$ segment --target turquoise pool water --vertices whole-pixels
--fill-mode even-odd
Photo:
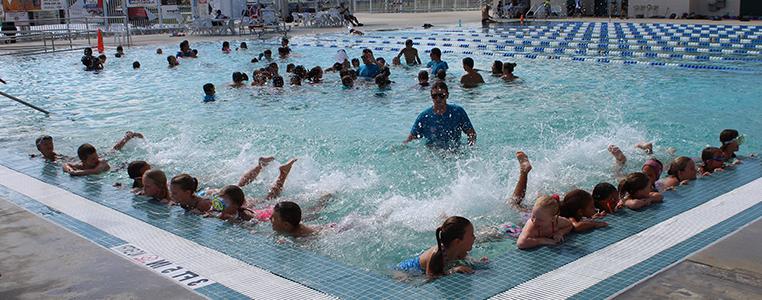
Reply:
[[[34,152],[33,138],[42,133],[55,136],[58,153],[74,156],[79,143],[91,142],[104,152],[128,129],[144,132],[147,140],[130,144],[125,150],[109,157],[113,165],[144,158],[172,176],[184,172],[198,177],[203,186],[216,187],[232,183],[262,155],[275,155],[281,163],[292,157],[299,157],[282,196],[310,206],[321,193],[333,193],[335,197],[313,224],[352,223],[352,230],[328,233],[302,246],[347,264],[385,274],[389,266],[434,244],[433,231],[445,215],[464,215],[480,228],[518,219],[504,203],[518,175],[514,151],[525,150],[534,162],[528,194],[562,192],[574,186],[589,189],[599,181],[613,181],[612,160],[605,146],[617,143],[631,159],[630,169],[635,170],[645,158],[630,146],[641,141],[655,141],[657,155],[667,161],[666,147],[676,147],[678,155],[697,156],[705,145],[719,145],[717,136],[723,128],[735,128],[748,135],[742,153],[759,151],[762,108],[758,105],[760,72],[725,72],[518,58],[504,58],[518,63],[516,73],[522,80],[508,84],[485,74],[486,85],[470,91],[457,87],[462,55],[446,54],[444,59],[450,63],[451,102],[465,107],[479,135],[477,146],[458,155],[441,158],[419,143],[400,147],[417,113],[431,105],[428,92],[414,88],[417,68],[392,68],[393,89],[381,93],[372,86],[359,85],[354,90],[342,90],[337,74],[327,73],[323,84],[278,90],[270,88],[227,89],[233,71],[250,71],[263,65],[248,62],[263,48],[277,48],[273,40],[263,44],[249,40],[250,51],[220,54],[219,43],[193,43],[202,55],[197,60],[181,60],[178,69],[166,69],[166,56],[154,55],[155,47],[128,47],[126,59],[109,58],[104,71],[96,74],[82,71],[78,53],[0,58],[0,75],[9,82],[5,91],[54,112],[48,119],[9,101],[0,102],[0,143],[6,151],[17,153]],[[178,207],[150,218],[166,219],[162,228],[175,232],[231,236],[227,243],[248,242],[238,233],[252,231],[254,235],[271,235],[269,224],[252,227],[224,226],[206,221],[190,227]],[[294,46],[295,57],[278,61],[282,74],[287,63],[327,67],[332,63],[336,48]],[[476,245],[473,256],[496,256],[515,246],[511,240]],[[248,195],[264,196],[277,171],[268,167],[259,181],[245,189]],[[97,200],[126,212],[140,214],[146,204],[139,200],[128,204],[118,198]],[[208,81],[217,85],[218,103],[202,104],[202,85]],[[108,173],[101,179],[104,191],[115,181],[127,183],[126,171]],[[485,71],[496,57],[474,54],[477,67]],[[347,48],[350,58],[359,56],[361,48]],[[295,44],[315,41],[313,37],[292,39]],[[138,72],[130,67],[133,60],[141,61],[142,67]],[[346,36],[321,36],[318,40],[340,40]],[[391,51],[374,51],[391,62]],[[176,44],[160,46],[168,53],[174,52]],[[385,38],[416,33],[382,33]],[[743,66],[762,72],[759,65],[748,63]]]

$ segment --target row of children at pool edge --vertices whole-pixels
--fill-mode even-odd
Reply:
[[[520,174],[508,204],[521,213],[524,225],[508,223],[476,232],[470,220],[459,216],[448,217],[435,233],[437,244],[418,255],[402,262],[395,268],[400,271],[421,274],[433,277],[454,273],[471,273],[475,264],[465,260],[477,237],[484,241],[508,237],[517,238],[518,249],[528,249],[562,243],[566,235],[572,232],[584,232],[607,226],[600,218],[624,208],[638,210],[663,201],[662,193],[686,184],[700,176],[709,176],[741,162],[736,154],[745,139],[737,130],[725,129],[719,136],[721,147],[707,147],[701,151],[701,164],[697,165],[693,159],[685,156],[676,157],[668,166],[666,178],[661,176],[664,171],[663,163],[652,156],[643,165],[640,172],[620,174],[627,159],[618,147],[611,145],[608,150],[616,160],[618,187],[606,182],[598,183],[590,192],[580,189],[571,190],[561,197],[557,194],[539,196],[531,208],[524,205],[529,174],[532,166],[527,155],[520,151],[516,153]],[[176,203],[189,212],[207,215],[216,212],[220,219],[235,221],[270,221],[275,232],[300,238],[314,234],[326,228],[305,225],[301,222],[310,215],[314,216],[330,199],[330,195],[325,195],[304,216],[301,207],[294,202],[284,201],[258,209],[253,206],[278,198],[296,158],[280,166],[278,178],[264,199],[247,199],[240,188],[252,182],[274,157],[261,157],[257,165],[242,176],[236,185],[228,185],[219,190],[209,189],[202,193],[198,192],[199,181],[187,174],[180,174],[168,181],[164,172],[154,169],[146,161],[132,161],[127,168],[128,175],[133,181],[133,192],[166,204]],[[89,144],[82,144],[77,151],[80,163],[65,162],[62,169],[73,176],[98,174],[109,170],[108,162],[98,156],[95,148]],[[36,141],[37,148],[44,158],[49,161],[72,160],[55,153],[52,136],[41,136]],[[144,138],[140,133],[128,132],[111,150],[118,151],[132,138]],[[636,146],[653,156],[652,144],[642,143]]]

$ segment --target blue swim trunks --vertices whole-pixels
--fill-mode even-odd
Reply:
[[[414,274],[423,274],[425,271],[422,267],[420,263],[420,258],[419,256],[415,256],[415,257],[403,260],[403,261],[398,264],[395,268],[396,270]]]

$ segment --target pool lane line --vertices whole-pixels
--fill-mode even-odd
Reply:
[[[312,299],[336,299],[328,295],[228,256],[220,252],[213,250],[117,211],[94,202],[77,195],[1,165],[0,166],[0,185],[49,207],[74,219],[90,225],[110,235],[127,243],[110,247],[111,251],[164,276],[172,272],[179,272],[174,280],[182,286],[198,291],[216,282],[246,297],[260,299],[281,299],[285,298]],[[185,283],[198,282],[202,278],[210,281],[199,282],[194,286],[189,286]],[[189,276],[196,277],[180,281]]]
[[[634,41],[654,45],[681,46],[691,43],[698,43],[698,47],[706,47],[742,49],[753,50],[762,49],[762,44],[743,43],[730,41],[721,41],[717,42],[707,38],[692,39],[684,38],[676,38],[664,39],[652,37],[635,37],[630,39],[599,35],[589,35],[583,34],[573,35],[569,35],[554,33],[543,35],[511,35],[505,34],[483,33],[436,32],[408,31],[415,34],[435,36],[479,37],[490,38],[515,39],[520,38],[529,38],[533,40],[540,38],[547,40],[552,40],[590,42],[595,42],[616,40],[620,42],[619,44],[633,44],[625,42]],[[707,43],[703,45],[700,43]]]
[[[507,57],[514,57],[530,59],[542,59],[581,62],[590,62],[608,64],[615,64],[634,65],[658,67],[669,67],[687,69],[726,71],[743,72],[754,73],[759,71],[749,69],[720,66],[689,64],[683,63],[652,62],[648,62],[633,60],[627,60],[604,58],[593,58],[564,56],[555,54],[545,55],[547,54],[525,53],[499,52],[485,51],[465,51],[443,50],[444,54],[480,55],[484,56]],[[321,44],[299,43],[300,44],[293,43],[294,46],[333,48],[339,49],[344,48],[357,48],[355,49],[367,48],[376,51],[383,51],[397,52],[401,49],[397,47],[380,47],[376,46],[355,44],[351,45],[338,45],[334,44],[330,45]],[[441,47],[444,49],[450,49],[450,47]]]
[[[651,40],[636,40],[632,43],[627,42],[623,43],[619,40],[609,41],[598,41],[578,39],[567,39],[563,40],[551,39],[516,39],[514,38],[502,40],[490,37],[482,38],[449,37],[437,38],[432,36],[440,36],[435,34],[429,34],[432,35],[428,37],[414,36],[401,36],[397,37],[376,35],[366,35],[361,38],[396,40],[401,40],[412,39],[414,42],[419,41],[442,41],[484,43],[490,43],[491,45],[514,46],[554,46],[583,47],[587,49],[596,49],[647,50],[681,53],[713,53],[739,55],[761,55],[762,51],[745,49],[736,45],[728,44],[724,47],[718,43],[690,42],[663,42]],[[348,42],[352,40],[346,39],[340,40],[343,42]]]
[[[579,294],[603,281],[643,262],[733,217],[751,209],[757,209],[753,212],[752,220],[759,218],[762,199],[762,177],[662,222],[641,232],[589,254],[550,272],[543,274],[495,296],[491,299],[537,299],[539,294],[546,298],[565,299]],[[686,256],[678,260],[684,260]]]
[[[565,48],[555,48],[550,45],[525,45],[508,46],[489,44],[465,44],[461,41],[454,42],[433,40],[435,42],[421,42],[416,46],[423,46],[434,47],[438,46],[500,51],[504,51],[527,52],[524,50],[531,50],[535,53],[564,54],[588,55],[588,51],[601,56],[606,55],[626,57],[658,58],[691,60],[698,61],[721,61],[762,63],[762,59],[747,57],[729,57],[704,54],[685,54],[674,51],[671,53],[665,53],[632,51],[628,49],[616,48],[599,48],[601,44],[569,43],[566,45],[559,45]],[[364,38],[354,40],[354,42],[360,43],[390,45],[395,44],[400,46],[404,45],[404,40],[400,40],[396,38],[384,38],[380,37],[377,39],[362,37]],[[677,47],[666,47],[662,49],[668,49],[679,50]],[[379,44],[378,39],[384,39]],[[325,42],[329,40],[321,40]],[[397,42],[390,42],[394,40]]]

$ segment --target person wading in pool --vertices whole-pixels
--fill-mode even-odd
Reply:
[[[438,81],[432,86],[431,93],[433,102],[433,106],[419,114],[412,128],[408,137],[402,144],[406,144],[413,140],[423,137],[427,139],[427,146],[441,149],[452,150],[457,149],[460,145],[461,130],[467,135],[469,145],[475,145],[477,134],[473,127],[467,114],[463,108],[457,105],[447,104],[448,92],[448,86],[442,81]]]

